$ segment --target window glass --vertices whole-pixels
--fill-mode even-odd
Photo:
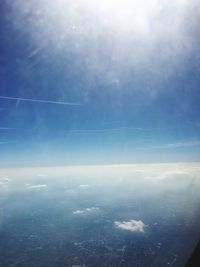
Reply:
[[[29,266],[110,267],[156,267],[160,266],[183,267],[192,253],[199,239],[200,233],[200,162],[200,113],[199,104],[200,100],[199,87],[200,80],[199,41],[200,5],[197,0],[176,0],[172,1],[160,0],[147,1],[143,0],[76,0],[39,1],[33,0],[2,0],[0,4],[0,234],[0,267],[13,266],[25,267]]]

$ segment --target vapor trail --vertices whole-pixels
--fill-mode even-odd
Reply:
[[[51,104],[64,105],[68,105],[77,106],[82,104],[79,103],[70,102],[54,101],[48,100],[34,99],[26,98],[12,97],[4,96],[0,96],[0,99],[18,100],[19,101],[33,102],[42,103]]]
[[[5,127],[0,127],[0,130],[16,130],[18,128]]]
[[[95,134],[102,133],[113,132],[130,131],[141,131],[145,132],[157,130],[162,130],[165,128],[148,128],[132,127],[121,127],[119,128],[111,128],[97,129],[81,130],[71,130],[67,133],[72,134],[79,134],[77,135],[86,134]]]

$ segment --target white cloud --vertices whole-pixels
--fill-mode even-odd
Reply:
[[[6,183],[11,181],[12,180],[7,177],[0,177],[0,181],[2,181],[6,182]]]
[[[114,223],[116,227],[121,229],[133,232],[144,232],[144,228],[147,226],[140,220],[131,220],[129,221],[125,221],[119,222],[121,221],[115,221]]]
[[[89,208],[84,209],[88,212],[94,212],[99,210],[99,208],[97,207],[93,207]]]
[[[89,208],[86,208],[82,210],[77,210],[73,212],[74,215],[85,214],[89,214],[95,212],[96,212],[100,209],[97,207],[93,207]]]
[[[81,188],[85,188],[84,189],[89,187],[90,186],[86,184],[82,184],[78,186]]]
[[[188,172],[183,170],[184,171],[180,170],[175,170],[173,171],[169,171],[161,173],[154,174],[153,176],[148,176],[144,177],[144,179],[151,180],[165,180],[172,179],[180,177],[182,178],[184,176],[190,177],[191,175],[192,174]]]
[[[10,182],[12,180],[6,177],[1,177],[0,180],[0,185],[4,185]]]
[[[153,176],[156,174],[162,174],[169,171],[184,171],[190,173],[194,173],[199,174],[200,168],[200,162],[185,162],[183,163],[179,162],[174,163],[160,163],[138,164],[122,164],[100,165],[80,166],[82,165],[76,166],[66,166],[46,167],[20,168],[0,169],[0,177],[7,177],[11,178],[22,177],[26,177],[31,175],[33,178],[39,174],[45,174],[50,177],[60,176],[79,175],[83,174],[84,176],[91,177],[95,176],[101,178],[103,182],[102,176],[105,176],[110,178],[115,177],[119,177],[119,178],[123,177],[125,172],[129,177],[129,175],[141,173],[144,177],[147,176]],[[83,182],[82,185],[87,184]]]
[[[42,184],[32,185],[27,184],[28,189],[43,189],[47,187],[47,185],[46,184]]]
[[[76,215],[78,214],[82,214],[86,211],[82,210],[77,210],[72,213]]]
[[[41,177],[46,177],[48,175],[46,174],[40,173],[36,176]]]

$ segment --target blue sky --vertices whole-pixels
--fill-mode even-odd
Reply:
[[[199,161],[200,155],[200,117],[199,100],[200,68],[199,52],[200,33],[198,28],[200,7],[197,1],[177,0],[167,4],[165,0],[148,3],[144,1],[114,1],[106,2],[82,1],[60,0],[53,3],[19,0],[13,2],[9,0],[1,2],[0,34],[0,167],[76,164],[100,164],[150,162]]]

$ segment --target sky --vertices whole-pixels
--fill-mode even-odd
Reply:
[[[184,162],[199,161],[200,157],[200,96],[199,92],[200,76],[200,5],[197,1],[173,0],[175,1],[157,0],[148,1],[142,0],[112,0],[108,1],[76,0],[41,1],[29,0],[2,0],[0,4],[0,147],[0,168],[14,167],[72,165],[79,165],[163,162]]]

